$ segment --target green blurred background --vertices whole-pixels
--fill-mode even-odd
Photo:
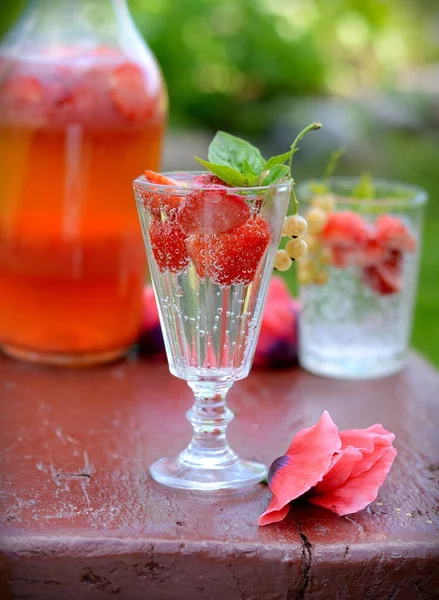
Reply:
[[[313,119],[323,121],[324,130],[305,139],[295,160],[295,180],[321,176],[331,150],[343,146],[347,152],[338,169],[338,175],[358,174],[367,171],[374,175],[418,184],[428,190],[430,197],[426,218],[421,273],[413,336],[413,344],[439,367],[439,202],[439,0],[128,0],[133,16],[161,64],[168,86],[171,106],[170,127],[164,157],[164,168],[195,166],[190,157],[203,151],[213,131],[220,128],[249,138],[270,154],[286,151],[296,132]],[[0,4],[0,35],[10,26],[25,4],[23,0],[3,0]]]

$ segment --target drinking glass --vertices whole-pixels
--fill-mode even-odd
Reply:
[[[156,481],[175,487],[196,490],[210,490],[239,487],[260,481],[266,476],[266,467],[261,463],[240,458],[230,447],[226,438],[226,428],[234,416],[226,404],[226,395],[234,382],[247,377],[252,363],[268,286],[284,219],[291,195],[291,180],[270,186],[240,189],[196,184],[197,173],[170,173],[165,175],[175,181],[175,185],[159,185],[148,183],[143,176],[134,181],[134,190],[171,373],[187,382],[195,396],[194,404],[186,415],[195,430],[191,442],[178,456],[162,458],[151,466],[151,475]]]
[[[334,177],[329,181],[308,181],[298,186],[297,193],[309,225],[308,243],[309,251],[308,258],[297,266],[302,308],[300,322],[299,355],[301,366],[316,374],[342,378],[371,378],[393,374],[403,367],[408,354],[414,304],[416,295],[423,213],[427,198],[426,192],[419,187],[383,180],[373,180],[373,198],[356,198],[359,179]]]

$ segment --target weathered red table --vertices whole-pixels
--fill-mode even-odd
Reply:
[[[45,600],[86,599],[169,600],[288,600],[410,600],[439,598],[439,438],[439,374],[414,355],[404,373],[371,382],[346,382],[317,378],[298,369],[279,372],[253,372],[248,379],[233,386],[229,401],[237,416],[229,428],[231,442],[240,453],[270,462],[284,451],[297,429],[315,422],[326,408],[340,428],[364,427],[379,421],[396,434],[397,460],[375,503],[353,517],[339,517],[318,507],[296,504],[284,523],[259,529],[255,522],[269,501],[269,490],[261,484],[247,491],[197,494],[163,488],[148,477],[148,465],[156,458],[183,448],[191,432],[183,414],[191,403],[191,392],[185,384],[169,375],[166,363],[153,364],[135,360],[82,371],[51,370],[0,359],[2,514],[0,597]]]

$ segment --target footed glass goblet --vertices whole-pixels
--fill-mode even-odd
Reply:
[[[161,458],[151,466],[151,475],[158,482],[174,487],[195,490],[213,490],[239,487],[258,482],[266,476],[266,467],[261,463],[240,458],[229,445],[226,438],[226,429],[234,415],[226,404],[226,395],[234,382],[247,376],[251,366],[261,323],[262,313],[284,219],[291,195],[292,181],[288,180],[264,187],[231,188],[210,182],[205,173],[166,173],[158,178],[161,183],[151,183],[142,176],[134,181],[135,195],[171,373],[186,381],[194,393],[195,401],[187,416],[194,429],[192,440],[178,456]]]

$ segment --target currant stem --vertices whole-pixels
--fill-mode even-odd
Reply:
[[[290,156],[287,164],[291,171],[292,161],[294,153],[298,150],[297,146],[298,142],[302,139],[307,132],[315,130],[322,128],[322,124],[319,122],[314,122],[302,130],[297,136],[293,142],[291,146],[290,152]],[[294,180],[292,183],[292,190],[291,194],[293,202],[293,213],[294,215],[298,213],[298,201],[295,194],[294,189]]]
[[[290,156],[288,161],[288,165],[291,170],[293,156],[297,148],[298,143],[304,136],[304,135],[310,131],[321,129],[323,125],[319,122],[314,122],[302,130],[297,136],[293,142],[291,146],[290,152]]]
[[[298,209],[299,205],[297,198],[295,194],[294,187],[294,179],[292,182],[291,191],[291,195],[293,202],[293,215],[295,215],[298,213]]]

